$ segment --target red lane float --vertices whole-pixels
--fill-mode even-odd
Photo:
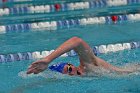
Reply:
[[[61,5],[59,4],[55,4],[54,6],[57,12],[58,11],[61,9]]]
[[[115,23],[118,21],[118,16],[111,16],[112,21]]]
[[[2,0],[2,2],[7,2],[9,0]]]

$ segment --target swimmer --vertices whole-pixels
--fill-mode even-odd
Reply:
[[[130,73],[134,71],[126,69],[119,68],[108,63],[102,59],[94,55],[93,51],[92,50],[88,44],[80,38],[76,37],[72,37],[61,45],[53,52],[49,55],[47,56],[43,59],[32,63],[29,67],[27,71],[27,74],[31,74],[32,73],[37,74],[43,71],[48,68],[52,70],[53,71],[59,72],[63,74],[74,75],[83,75],[91,71],[95,68],[102,68],[113,72],[122,73]],[[67,63],[61,63],[55,64],[51,66],[48,67],[49,63],[50,63],[55,59],[65,53],[71,51],[69,50],[73,50],[72,49],[78,54],[80,63],[78,67],[74,66],[73,64]]]

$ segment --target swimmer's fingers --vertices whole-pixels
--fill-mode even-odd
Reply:
[[[27,74],[35,73],[33,72],[37,70],[36,69],[40,67],[39,64],[32,64],[28,67]]]
[[[28,70],[26,73],[26,74],[30,74],[34,72],[32,70]]]
[[[40,72],[45,71],[43,70],[47,69],[47,65],[41,64],[34,64],[30,66],[27,71],[27,74],[32,74],[30,73],[38,74]]]
[[[30,73],[38,74],[40,72],[44,71],[44,69],[39,68],[36,67],[28,69],[27,74],[32,74]]]
[[[40,69],[37,69],[34,73],[35,74],[37,74],[45,70]]]
[[[33,68],[29,68],[27,71],[27,74],[30,74],[34,72],[36,68],[37,67],[31,67]]]
[[[30,66],[29,69],[31,66],[35,66],[39,64],[40,64],[41,61],[35,61],[37,62],[33,62]]]
[[[46,68],[47,70],[48,63],[43,60],[39,60],[39,61],[34,62],[30,65],[28,69],[27,74],[35,73],[36,74],[45,70]]]
[[[32,63],[31,66],[43,65],[47,65],[49,63],[47,63],[43,60],[39,60],[37,61]]]
[[[32,73],[37,74],[43,71],[44,71],[44,69],[36,68],[31,68],[33,69],[29,69],[27,72],[27,74],[31,74]]]
[[[37,64],[32,64],[27,68],[30,69],[37,67],[38,64],[36,63]]]
[[[27,68],[29,69],[37,66],[41,64],[42,64],[44,63],[40,60],[35,62],[34,62]]]

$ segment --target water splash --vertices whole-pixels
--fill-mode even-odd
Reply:
[[[56,72],[48,70],[45,71],[41,73],[37,74],[26,74],[26,71],[22,71],[18,73],[18,76],[24,79],[32,78],[37,77],[42,77],[48,79],[73,79],[71,80],[75,79],[82,80],[80,79],[85,80],[90,80],[97,79],[103,77],[116,78],[123,77],[127,77],[131,76],[140,75],[140,64],[139,64],[140,62],[135,63],[131,62],[133,63],[128,63],[120,67],[120,68],[132,70],[134,71],[131,73],[123,73],[119,74],[121,73],[112,72],[108,70],[102,68],[98,68],[94,69],[83,76],[70,76],[66,74],[63,74]]]
[[[37,77],[41,75],[41,73],[37,74],[29,74],[25,73],[28,71],[22,71],[18,73],[18,76],[25,79],[30,78]]]

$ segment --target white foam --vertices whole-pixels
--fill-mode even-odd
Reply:
[[[40,74],[26,74],[26,71],[22,71],[18,73],[18,76],[25,79],[27,78],[31,78],[41,76],[41,72]]]
[[[136,63],[131,62],[133,63],[128,63],[124,66],[123,67],[123,68],[133,70],[135,72],[140,72],[140,64]],[[139,61],[139,63],[140,63],[140,62]]]

